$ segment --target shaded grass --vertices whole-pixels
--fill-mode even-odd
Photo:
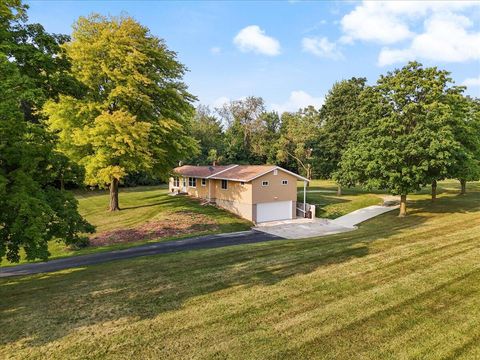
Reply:
[[[120,206],[122,210],[117,212],[108,212],[109,196],[108,192],[99,190],[91,191],[76,191],[75,195],[79,202],[79,212],[92,224],[96,226],[96,234],[109,231],[135,228],[150,221],[165,220],[166,223],[173,213],[186,212],[201,214],[210,218],[216,226],[204,230],[194,231],[189,233],[147,240],[139,238],[138,241],[86,248],[77,250],[66,247],[63,242],[53,241],[49,242],[50,259],[121,249],[144,244],[149,242],[168,241],[195,236],[219,233],[240,231],[250,229],[252,223],[226,211],[212,206],[202,206],[199,201],[185,196],[178,196],[172,197],[167,194],[168,190],[165,186],[151,186],[120,189]],[[1,265],[6,266],[17,265],[4,261]],[[22,256],[21,264],[27,262]],[[179,216],[174,216],[176,222]]]
[[[434,205],[421,194],[411,205],[410,215],[402,220],[390,212],[363,224],[358,231],[315,239],[273,242],[142,258],[47,274],[0,281],[0,358],[58,359],[192,358],[276,359],[291,358],[305,359],[324,358],[420,358],[424,359],[455,358],[473,359],[480,355],[480,195],[479,191],[457,197],[447,192]]]
[[[307,203],[316,205],[316,217],[334,219],[359,209],[374,205],[381,205],[383,202],[383,197],[390,194],[379,190],[369,191],[365,190],[360,187],[343,188],[341,197],[336,195],[337,187],[335,182],[331,180],[313,180],[307,190]],[[438,183],[437,196],[440,198],[446,196],[455,196],[459,194],[460,188],[459,182],[454,180],[447,180]],[[414,194],[409,194],[408,200],[419,200],[430,199],[431,189],[427,187]],[[297,200],[303,203],[303,183],[298,183],[298,195]],[[469,190],[477,192],[479,188],[478,183],[469,183]]]
[[[312,180],[307,190],[307,203],[312,204],[316,206],[316,217],[334,219],[364,207],[381,204],[383,201],[380,195],[375,193],[365,191],[358,187],[354,188],[342,189],[342,195],[337,197],[337,185],[332,180]],[[297,188],[299,189],[297,201],[303,202],[303,183]]]

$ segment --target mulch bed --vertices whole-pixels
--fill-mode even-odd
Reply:
[[[208,230],[214,230],[218,229],[216,222],[206,215],[198,213],[186,211],[180,211],[171,214],[167,217],[161,220],[151,221],[140,225],[134,228],[106,231],[95,235],[90,238],[90,246],[100,246],[123,243],[133,242],[143,240],[150,240],[187,234]]]

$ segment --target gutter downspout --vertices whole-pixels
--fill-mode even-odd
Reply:
[[[303,206],[304,213],[304,217],[306,217],[306,191],[307,181],[304,181],[304,187],[303,191],[304,195]]]
[[[208,201],[211,202],[211,181],[212,180],[208,179]]]

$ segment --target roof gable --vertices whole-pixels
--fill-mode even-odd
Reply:
[[[185,166],[178,167],[174,169],[174,173],[184,176],[206,178],[227,180],[234,181],[249,182],[257,178],[267,174],[275,170],[279,170],[294,176],[298,179],[306,181],[310,181],[309,180],[299,175],[275,165],[239,165],[217,166],[199,166],[183,165]]]

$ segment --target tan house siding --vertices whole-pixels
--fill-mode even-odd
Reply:
[[[215,199],[220,200],[233,201],[241,203],[252,204],[252,187],[251,183],[244,183],[243,186],[240,182],[232,181],[228,181],[227,189],[222,189],[221,186],[222,181],[217,179],[215,182],[214,190],[215,194]]]
[[[170,177],[169,185],[169,189],[178,189],[181,191],[183,188],[183,182],[185,178],[186,187],[186,191],[188,195],[200,198],[204,198],[207,199],[208,197],[208,179],[205,186],[201,186],[201,178],[196,178],[196,187],[190,187],[189,184],[189,178],[180,176],[179,179],[179,186],[178,188],[173,186],[174,177]]]
[[[242,203],[235,201],[219,199],[216,199],[216,204],[220,207],[240,216],[248,220],[253,221],[254,221],[253,212],[253,206],[252,204]]]
[[[252,199],[252,187],[250,183],[244,183],[243,186],[240,182],[232,181],[228,181],[227,190],[221,188],[221,180],[216,179],[212,185],[212,189],[214,189],[215,196],[214,200],[218,206],[223,208],[253,222]]]
[[[266,202],[283,201],[296,201],[297,195],[297,178],[290,174],[279,170],[276,176],[273,171],[257,178],[252,181],[252,203],[254,204]],[[262,181],[267,181],[269,182],[268,186],[262,186]],[[282,185],[282,180],[288,180],[288,185]]]
[[[173,176],[170,180],[169,188],[175,190],[183,191],[183,179],[185,179],[186,185],[186,191],[190,196],[210,200],[215,203],[220,207],[251,221],[256,222],[257,218],[257,204],[290,201],[292,202],[292,217],[296,218],[297,190],[297,176],[291,174],[281,169],[273,170],[249,182],[244,182],[228,180],[228,189],[221,189],[222,180],[221,179],[222,173],[219,173],[217,179],[206,179],[206,186],[201,185],[202,178],[197,176],[196,187],[188,187],[188,176],[185,174],[179,176],[180,183],[178,188],[173,188]],[[232,179],[242,179],[242,176],[250,174],[255,171],[259,172],[258,166],[251,166],[248,168],[235,166],[223,172],[228,179],[228,175]],[[197,173],[205,169],[192,167]],[[268,181],[268,186],[262,186],[263,181]],[[287,184],[283,185],[282,180],[287,180]]]
[[[188,184],[188,177],[187,180],[187,191],[189,195],[200,198],[204,199],[208,199],[208,179],[205,186],[201,186],[201,178],[197,178],[196,183],[196,187],[189,187]]]
[[[216,196],[216,184],[215,186],[216,180],[212,179],[209,179],[207,180],[208,186],[207,190],[210,192],[210,200],[213,201],[215,200]]]

